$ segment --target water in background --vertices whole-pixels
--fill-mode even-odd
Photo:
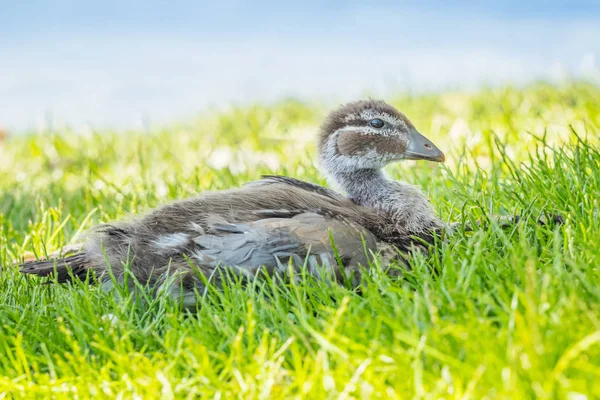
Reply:
[[[369,94],[382,96],[399,90],[420,91],[448,89],[467,89],[510,82],[518,84],[537,79],[559,81],[569,76],[597,79],[600,50],[600,4],[582,1],[479,2],[475,5],[462,2],[423,1],[416,5],[382,1],[362,5],[352,2],[333,1],[326,4],[312,0],[283,5],[276,2],[223,1],[216,5],[188,0],[168,2],[38,0],[30,2],[3,2],[0,22],[0,126],[16,132],[40,128],[48,124],[124,129],[139,127],[141,122],[162,123],[189,118],[207,106],[275,100],[286,97],[339,101]]]

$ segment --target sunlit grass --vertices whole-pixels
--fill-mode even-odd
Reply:
[[[441,216],[448,221],[485,220],[493,214],[520,214],[533,220],[546,211],[564,214],[566,225],[545,227],[526,221],[504,231],[489,225],[467,234],[460,232],[428,259],[415,258],[412,271],[400,282],[378,274],[366,277],[360,295],[341,286],[328,286],[308,280],[298,285],[278,286],[270,282],[258,282],[251,289],[235,285],[224,291],[207,293],[198,312],[188,316],[163,298],[142,306],[132,299],[117,300],[86,284],[66,286],[40,285],[38,279],[20,276],[11,265],[27,254],[47,254],[69,243],[77,233],[97,223],[144,211],[169,200],[239,185],[267,173],[277,173],[325,184],[314,163],[314,133],[328,106],[290,101],[217,113],[204,112],[195,122],[154,132],[96,133],[47,132],[10,138],[0,145],[0,266],[0,393],[18,397],[140,397],[237,396],[243,398],[305,397],[310,398],[404,398],[408,397],[449,398],[592,398],[600,395],[600,316],[599,243],[600,154],[597,146],[600,133],[600,87],[578,82],[561,88],[538,84],[525,89],[509,88],[389,99],[447,154],[446,166],[411,161],[388,168],[391,176],[417,184],[426,191]]]

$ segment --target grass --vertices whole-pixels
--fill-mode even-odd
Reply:
[[[341,286],[328,287],[312,280],[280,287],[266,281],[248,289],[233,284],[223,292],[209,292],[196,314],[185,314],[163,297],[141,307],[132,299],[117,300],[88,285],[41,285],[37,278],[20,276],[12,264],[27,254],[46,254],[70,242],[76,233],[96,223],[140,212],[170,200],[234,186],[273,171],[324,184],[314,165],[313,133],[328,107],[291,101],[204,114],[192,123],[154,132],[96,133],[49,132],[10,138],[0,146],[0,295],[0,397],[86,397],[190,398],[195,396],[253,398],[561,398],[580,399],[600,396],[600,223],[597,215],[600,193],[600,152],[596,146],[600,132],[599,86],[576,82],[559,88],[539,83],[523,89],[509,88],[390,99],[448,155],[446,166],[411,161],[388,168],[393,177],[418,184],[428,193],[440,215],[449,221],[484,220],[494,214],[520,214],[530,218],[505,232],[490,224],[470,233],[459,233],[429,258],[414,258],[413,271],[397,282],[376,272],[364,279],[361,296]],[[531,222],[544,212],[559,212],[567,217],[564,226],[539,226]]]

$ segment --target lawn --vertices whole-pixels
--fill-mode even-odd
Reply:
[[[201,396],[251,398],[558,398],[581,399],[600,396],[600,224],[597,211],[600,206],[600,87],[577,81],[557,87],[545,84],[430,95],[399,95],[389,99],[447,154],[446,165],[410,161],[389,167],[389,175],[421,186],[445,221],[486,220],[494,215],[522,214],[526,219],[508,230],[487,222],[473,232],[460,231],[428,258],[418,256],[402,280],[387,279],[376,267],[363,281],[360,292],[309,280],[281,287],[262,281],[247,289],[237,284],[206,294],[196,313],[186,313],[163,297],[142,305],[130,298],[116,299],[89,285],[42,285],[39,278],[21,276],[12,264],[26,256],[47,254],[72,241],[76,234],[94,224],[141,212],[171,200],[240,185],[270,172],[325,184],[316,168],[313,138],[320,120],[332,105],[292,101],[203,112],[196,120],[162,129],[132,132],[72,132],[67,128],[7,138],[0,146],[0,397],[89,397],[188,398]],[[542,213],[561,213],[566,220],[563,226],[539,226],[534,222]]]

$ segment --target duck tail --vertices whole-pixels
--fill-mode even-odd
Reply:
[[[85,253],[80,253],[62,258],[27,262],[19,265],[21,274],[29,274],[45,277],[55,275],[57,283],[63,283],[73,281],[77,279],[84,281],[88,272],[90,263],[88,258]]]

